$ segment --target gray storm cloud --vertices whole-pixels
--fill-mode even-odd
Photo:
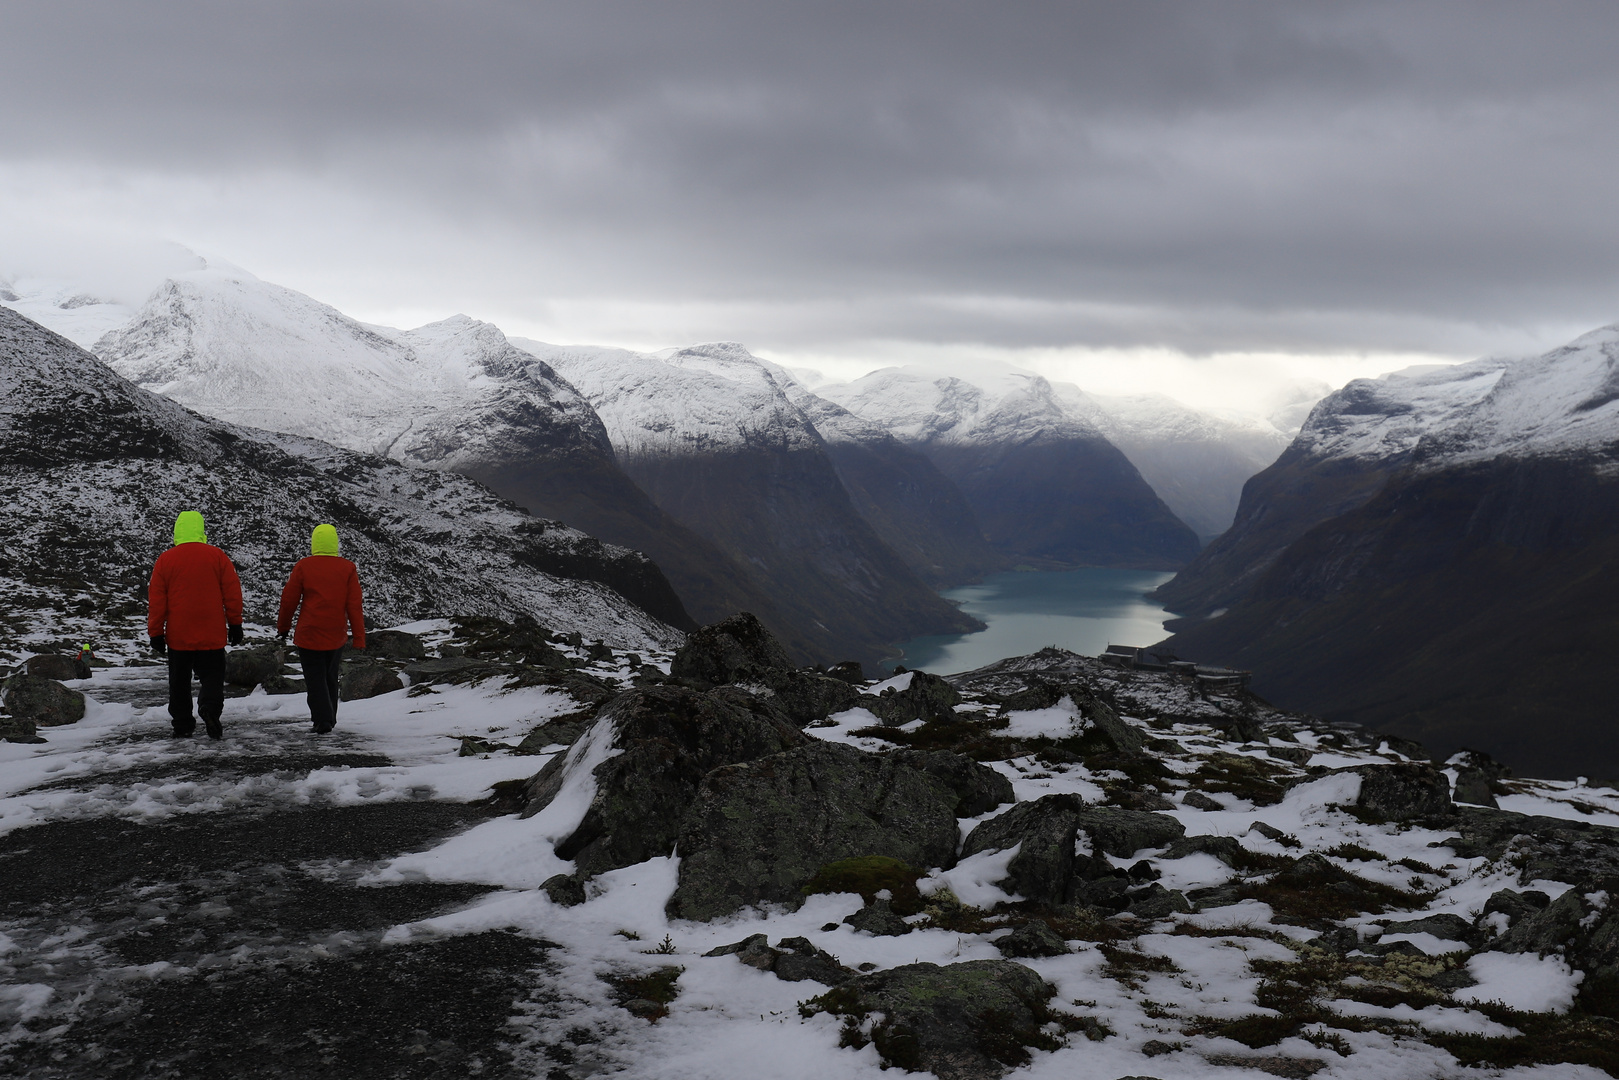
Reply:
[[[388,206],[463,255],[403,266],[384,223],[354,227],[337,248],[322,214],[297,207],[262,218],[284,262],[299,244],[310,262],[364,262],[375,230],[374,288],[426,306],[460,273],[459,298],[485,290],[496,308],[567,296],[639,304],[743,304],[816,313],[782,322],[781,346],[860,335],[1021,345],[1163,345],[1180,349],[1470,349],[1488,327],[1580,326],[1619,319],[1619,246],[1611,190],[1619,159],[1619,11],[1610,4],[1075,3],[557,4],[503,3],[57,3],[6,3],[0,43],[0,163],[38,178],[137,175],[160,203],[165,182],[271,192],[283,177],[312,205],[324,188]],[[159,217],[184,229],[186,208],[170,204]]]

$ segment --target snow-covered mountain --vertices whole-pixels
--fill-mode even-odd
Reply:
[[[1067,406],[1057,390],[1041,376],[1012,369],[980,373],[973,382],[910,368],[887,368],[849,383],[822,386],[815,391],[923,452],[965,493],[990,543],[1009,561],[1053,568],[1081,565],[1175,567],[1191,559],[1199,547],[1196,535],[1182,523],[1091,418]]]
[[[1619,774],[1619,743],[1605,718],[1619,685],[1605,650],[1619,587],[1619,329],[1608,326],[1542,356],[1410,371],[1376,380],[1357,380],[1321,402],[1287,452],[1249,484],[1233,528],[1157,594],[1182,618],[1168,647],[1204,659],[1252,667],[1262,692],[1289,706],[1391,727],[1442,745],[1470,744],[1513,755],[1539,772]]]
[[[922,634],[965,629],[977,625],[927,588],[857,510],[813,421],[784,391],[788,376],[731,342],[646,353],[602,347],[558,346],[518,339],[516,343],[551,365],[590,401],[605,425],[621,466],[663,510],[725,551],[769,594],[786,617],[789,646],[812,655],[880,656],[889,644]]]
[[[309,530],[322,520],[337,524],[347,553],[361,565],[371,618],[386,624],[430,613],[527,614],[550,626],[566,625],[626,648],[668,647],[680,634],[645,610],[679,606],[666,580],[645,557],[551,522],[532,517],[467,478],[406,467],[295,436],[278,436],[204,418],[132,384],[72,343],[8,309],[0,308],[0,491],[9,512],[0,517],[0,574],[7,599],[8,635],[27,634],[44,618],[58,627],[122,616],[132,637],[141,636],[145,581],[152,561],[166,546],[178,510],[202,510],[214,541],[228,550],[242,574],[250,621],[270,624],[285,574],[307,548]]]

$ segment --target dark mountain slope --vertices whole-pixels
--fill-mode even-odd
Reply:
[[[372,619],[384,623],[446,613],[529,614],[550,625],[575,627],[626,647],[674,641],[679,636],[628,597],[665,607],[673,598],[667,582],[646,557],[524,513],[466,478],[401,466],[305,439],[246,429],[204,418],[122,379],[95,357],[8,309],[0,308],[0,501],[0,578],[5,579],[7,638],[121,621],[137,637],[149,564],[167,545],[175,514],[182,509],[200,509],[209,523],[210,539],[229,551],[243,577],[250,620],[270,622],[286,572],[308,549],[309,529],[323,520],[338,525],[347,555],[360,564]]]

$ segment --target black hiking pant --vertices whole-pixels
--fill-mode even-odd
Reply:
[[[226,654],[225,648],[211,650],[178,650],[170,648],[167,653],[169,676],[169,710],[175,735],[188,736],[194,733],[196,724],[191,694],[193,675],[201,683],[195,709],[206,724],[218,724],[223,709]]]
[[[329,731],[334,727],[339,700],[339,684],[341,648],[332,650],[313,650],[299,647],[300,660],[306,684],[306,694],[314,730],[318,733]]]

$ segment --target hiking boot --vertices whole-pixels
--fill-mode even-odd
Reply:
[[[328,724],[323,726],[317,725],[312,728],[313,734],[324,734],[333,730],[336,724]]]
[[[186,728],[182,728],[177,726],[172,728],[172,737],[179,738],[189,738],[194,735],[195,727],[193,726]]]
[[[209,738],[217,740],[222,738],[223,731],[221,722],[219,718],[204,719],[205,727]]]

